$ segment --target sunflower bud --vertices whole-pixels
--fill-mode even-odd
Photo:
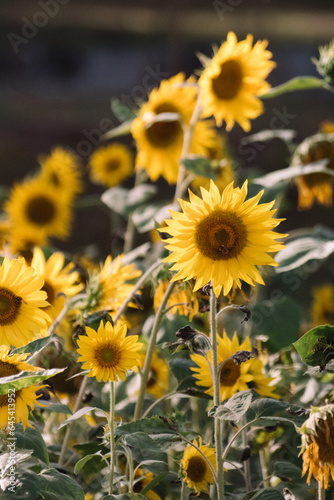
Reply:
[[[312,58],[312,62],[314,63],[319,74],[329,82],[334,81],[334,39],[327,45],[319,47],[319,59]]]

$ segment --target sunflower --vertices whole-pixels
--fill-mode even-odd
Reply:
[[[238,42],[237,37],[233,32],[228,32],[226,43],[222,44],[202,74],[198,82],[201,90],[201,97],[204,110],[203,114],[204,118],[213,114],[219,127],[225,119],[227,131],[231,129],[236,121],[246,131],[250,131],[250,120],[259,116],[263,111],[263,103],[256,97],[268,91],[271,86],[264,80],[276,65],[271,59],[272,53],[266,50],[267,41],[258,41],[252,48],[253,36],[249,34],[245,40]]]
[[[50,316],[43,308],[48,307],[47,295],[42,289],[43,283],[43,279],[37,274],[33,268],[26,265],[23,259],[15,259],[9,260],[6,256],[0,268],[0,344],[18,347],[26,344],[30,341],[36,338],[36,334],[47,327],[50,321]]]
[[[84,363],[82,368],[90,370],[88,377],[95,377],[99,381],[108,382],[106,380],[117,381],[118,377],[124,382],[127,371],[139,365],[139,356],[137,351],[144,345],[138,341],[138,336],[132,335],[126,337],[127,328],[124,324],[118,323],[113,327],[109,321],[104,324],[102,320],[97,332],[90,327],[86,327],[86,331],[87,335],[80,335],[77,342],[79,346],[77,350],[80,355],[78,361]]]
[[[23,226],[21,227],[15,227],[10,231],[9,240],[9,250],[12,255],[16,255],[23,256],[29,265],[30,265],[33,255],[34,248],[37,246],[46,246],[48,243],[48,238],[46,234],[38,229],[31,226],[27,227]]]
[[[9,418],[15,414],[15,423],[22,422],[24,430],[27,426],[31,427],[28,420],[29,414],[29,408],[33,408],[35,404],[40,406],[37,400],[41,395],[36,396],[36,391],[41,388],[34,385],[20,389],[8,394],[0,395],[0,429],[4,430],[9,422],[13,421]],[[9,355],[10,347],[3,345],[0,348],[0,379],[6,377],[20,373],[22,371],[35,371],[37,368],[25,362],[25,360],[30,353]]]
[[[135,471],[134,477],[135,481],[133,488],[133,492],[136,493],[140,493],[152,480],[154,476],[152,472],[150,472],[144,473],[142,469],[138,467]],[[145,497],[146,497],[152,500],[161,500],[159,496],[154,492],[154,491],[150,490],[145,493]]]
[[[152,358],[150,370],[146,387],[146,391],[150,394],[157,399],[161,398],[168,390],[168,381],[169,367],[165,360],[155,351],[154,352]],[[139,367],[143,369],[144,365],[146,356],[146,352],[139,352]]]
[[[334,322],[334,286],[330,283],[328,283],[316,288],[312,290],[313,295],[312,316],[312,321],[314,325],[333,324]]]
[[[184,477],[184,480],[189,488],[194,488],[198,496],[201,491],[208,491],[208,483],[213,484],[214,482],[214,478],[211,469],[206,461],[198,450],[189,444],[185,449],[183,457],[181,461],[181,466]],[[196,439],[192,443],[199,448],[211,464],[214,470],[216,469],[216,464],[215,449],[207,445],[203,445],[200,437],[198,443]]]
[[[180,282],[175,286],[173,293],[168,301],[167,306],[169,315],[173,316],[177,313],[182,316],[189,316],[190,322],[199,310],[199,305],[197,297],[192,291],[188,283],[184,284]],[[167,289],[169,281],[163,279],[158,285],[155,291],[153,307],[156,313]]]
[[[332,185],[334,177],[325,173],[317,172],[300,176],[298,176],[295,181],[298,189],[298,210],[309,210],[313,205],[315,201],[325,206],[332,206]],[[308,138],[298,146],[292,160],[292,165],[305,165],[323,159],[329,160],[326,166],[327,169],[334,170],[334,133],[330,134],[317,134]]]
[[[60,190],[41,179],[35,177],[13,187],[10,199],[5,203],[5,208],[11,223],[12,227],[20,227],[28,232],[32,230],[40,232],[44,237],[56,237],[64,240],[69,234],[72,211],[71,203],[67,198],[63,196]]]
[[[66,297],[72,297],[82,290],[83,286],[82,284],[78,284],[79,276],[78,272],[73,271],[75,265],[71,262],[64,267],[65,260],[64,255],[60,252],[53,253],[47,261],[41,249],[36,247],[32,258],[31,265],[44,280],[44,284],[42,288],[47,294],[47,299],[50,305],[46,310],[54,321],[63,308],[65,303],[65,299],[64,296],[58,296],[58,294],[62,293],[66,295]]]
[[[275,260],[267,254],[285,247],[274,239],[286,236],[272,231],[282,219],[272,219],[275,210],[271,210],[274,203],[258,204],[263,192],[258,193],[255,197],[245,200],[247,193],[247,180],[241,188],[233,188],[233,183],[229,184],[221,195],[215,183],[211,180],[209,192],[201,187],[202,199],[198,197],[189,191],[190,203],[179,199],[183,213],[170,211],[173,220],[166,220],[168,227],[160,230],[170,234],[171,238],[166,240],[166,248],[173,252],[164,261],[176,263],[170,269],[178,271],[171,281],[196,278],[194,291],[198,290],[211,280],[214,292],[218,298],[223,287],[224,296],[228,294],[234,284],[241,289],[240,278],[253,286],[255,282],[264,284],[256,265],[265,265],[277,266]]]
[[[263,367],[261,360],[256,360],[251,359],[238,365],[230,358],[222,367],[220,375],[220,392],[221,400],[223,401],[231,397],[239,391],[246,390],[253,386],[258,394],[265,397],[278,398],[273,392],[275,388],[269,385],[272,379],[264,376]],[[235,332],[232,341],[224,330],[223,337],[218,336],[218,363],[219,365],[240,350],[252,351],[252,346],[248,336],[241,345]],[[213,384],[210,370],[205,358],[201,355],[197,354],[192,354],[191,359],[196,363],[197,367],[193,367],[190,369],[196,373],[194,375],[197,380],[196,385],[207,387],[206,393],[213,395]],[[210,365],[212,366],[211,349],[207,355]]]
[[[83,190],[79,166],[79,160],[74,154],[61,147],[54,148],[49,156],[42,156],[38,159],[41,165],[41,171],[39,175],[39,178],[47,183],[47,184],[56,188],[65,196],[72,198],[79,194]]]
[[[301,450],[303,461],[303,468],[302,473],[304,476],[308,470],[307,482],[309,485],[312,474],[326,490],[329,486],[329,472],[334,480],[334,404],[319,407],[312,408],[310,417],[307,419],[299,430],[302,436],[302,443]]]
[[[132,173],[133,165],[133,157],[131,151],[124,145],[120,143],[115,143],[98,149],[90,156],[90,176],[92,181],[110,187],[118,185]]]
[[[192,86],[184,86],[184,75],[180,73],[168,80],[163,80],[158,89],[153,89],[146,104],[142,106],[139,116],[133,121],[131,131],[136,143],[138,151],[136,162],[136,169],[145,169],[151,180],[156,181],[161,175],[171,184],[177,182],[178,172],[183,143],[183,126],[189,124],[196,103],[197,89]],[[189,152],[196,154],[205,154],[206,149],[214,144],[214,133],[211,122],[198,121],[194,129]],[[193,83],[192,79],[187,83]]]

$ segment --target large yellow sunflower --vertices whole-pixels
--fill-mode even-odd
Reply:
[[[77,342],[79,346],[77,350],[80,355],[78,361],[84,363],[82,367],[90,370],[88,377],[94,377],[99,381],[107,382],[108,380],[115,381],[119,378],[124,382],[127,371],[131,370],[139,364],[139,357],[138,352],[144,344],[138,342],[138,336],[132,335],[126,337],[127,329],[125,324],[118,323],[113,327],[109,321],[104,324],[102,320],[97,332],[90,327],[86,327],[86,331],[87,335],[80,335]]]
[[[62,195],[60,190],[41,179],[37,178],[16,185],[13,189],[10,197],[5,206],[12,227],[18,227],[25,228],[28,232],[32,229],[40,232],[45,236],[63,239],[69,235],[72,212],[72,207],[69,198]]]
[[[177,183],[179,164],[183,143],[183,126],[189,124],[196,103],[197,89],[191,86],[181,86],[185,83],[184,75],[180,73],[168,80],[163,80],[158,89],[153,89],[149,97],[149,101],[142,106],[139,116],[133,121],[131,130],[137,146],[138,152],[136,160],[136,169],[145,169],[152,181],[156,181],[161,175],[170,183]],[[189,152],[196,154],[204,154],[208,147],[214,144],[214,133],[211,123],[201,121],[195,126]]]
[[[44,280],[44,284],[42,288],[47,294],[47,299],[50,305],[46,310],[50,315],[52,319],[55,319],[64,307],[65,300],[64,296],[57,296],[61,292],[69,298],[72,297],[82,290],[83,284],[78,284],[79,276],[78,272],[73,271],[75,265],[71,262],[64,267],[65,261],[64,255],[60,252],[53,253],[47,261],[41,249],[36,247],[32,258],[31,265]]]
[[[124,145],[120,143],[116,143],[99,148],[90,156],[90,176],[92,181],[109,187],[115,186],[119,184],[132,173],[133,165],[133,157],[131,151]]]
[[[51,186],[56,188],[65,196],[72,198],[81,192],[83,188],[80,171],[78,158],[72,153],[59,146],[54,148],[49,156],[42,156],[38,159],[41,165],[41,171],[39,175],[39,178]]]
[[[272,379],[264,375],[262,361],[251,359],[238,365],[231,359],[226,362],[221,369],[220,380],[220,392],[221,400],[223,401],[231,397],[239,391],[246,390],[253,386],[258,394],[265,397],[278,398],[273,392],[275,388],[269,385]],[[218,336],[218,363],[219,365],[240,350],[252,351],[252,346],[248,336],[241,345],[235,333],[231,341],[224,330],[223,337]],[[202,355],[194,354],[190,358],[198,365],[190,369],[195,372],[194,375],[197,380],[196,385],[207,387],[206,393],[213,395],[213,384],[211,374],[205,358]],[[207,356],[212,367],[212,356],[210,350]]]
[[[334,481],[334,405],[332,404],[316,408],[312,408],[311,415],[302,426],[299,430],[302,436],[302,448],[301,453],[303,453],[303,475],[308,471],[307,483],[310,484],[311,475],[322,484],[326,490],[329,486],[329,473]]]
[[[31,427],[28,420],[29,414],[29,408],[33,408],[35,404],[40,406],[37,400],[41,395],[36,396],[36,391],[41,388],[34,385],[18,390],[9,391],[9,393],[4,395],[0,395],[0,429],[4,430],[8,424],[12,427],[12,423],[22,422],[24,430],[27,426]],[[37,368],[25,362],[25,360],[30,353],[9,355],[10,347],[3,345],[0,348],[0,379],[6,377],[20,373],[22,371],[35,371]]]
[[[203,116],[214,116],[219,127],[225,119],[227,131],[231,129],[236,121],[246,131],[250,131],[250,120],[259,116],[263,111],[263,103],[256,97],[268,91],[270,87],[265,79],[276,64],[270,60],[272,53],[266,50],[267,41],[258,41],[252,48],[253,36],[249,34],[245,40],[238,42],[237,37],[233,32],[228,32],[226,43],[223,43],[202,74],[198,82],[201,89],[201,97],[204,110]]]
[[[189,488],[194,488],[198,496],[202,490],[203,491],[208,492],[208,483],[213,484],[214,482],[214,478],[210,467],[199,451],[189,444],[185,449],[183,457],[181,461],[181,466],[184,477],[184,480]],[[198,443],[196,439],[192,443],[199,448],[211,464],[214,470],[216,469],[216,462],[215,449],[207,445],[203,445],[200,437]]]
[[[28,267],[23,259],[15,259],[9,260],[6,256],[0,268],[0,344],[18,347],[26,344],[30,341],[34,339],[39,332],[47,327],[50,321],[50,316],[43,308],[48,307],[47,294],[42,290],[43,284],[43,280],[35,271],[32,267]]]
[[[214,292],[218,298],[223,287],[224,296],[228,294],[234,284],[241,289],[240,278],[251,285],[255,282],[264,284],[256,265],[266,265],[277,266],[276,262],[268,253],[276,252],[285,247],[274,239],[286,236],[272,231],[282,219],[273,219],[275,210],[271,210],[274,202],[258,204],[263,192],[258,193],[255,197],[245,200],[247,193],[247,180],[241,188],[233,188],[233,183],[229,184],[221,194],[215,184],[211,180],[209,192],[201,187],[202,199],[198,197],[189,191],[190,203],[179,199],[183,213],[169,211],[174,219],[166,220],[168,227],[160,230],[170,234],[171,238],[166,240],[166,248],[173,253],[164,260],[168,262],[176,262],[170,269],[178,271],[171,281],[186,280],[196,277],[194,291],[198,290],[211,280]]]

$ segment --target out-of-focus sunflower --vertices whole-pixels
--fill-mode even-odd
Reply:
[[[334,286],[330,283],[317,287],[312,290],[313,297],[312,314],[312,322],[315,326],[320,325],[326,324],[330,324],[330,325],[334,323]]]
[[[185,449],[183,457],[181,461],[181,468],[184,476],[184,480],[189,488],[194,488],[198,496],[201,491],[208,492],[208,484],[214,484],[214,478],[210,467],[199,451],[189,444]],[[198,443],[196,439],[192,443],[197,446],[211,464],[214,470],[216,470],[216,462],[215,449],[203,444],[200,437]]]
[[[31,226],[27,227],[21,226],[23,227],[13,227],[10,232],[8,243],[9,245],[8,247],[11,254],[15,256],[21,256],[25,258],[26,262],[30,265],[33,255],[34,248],[37,246],[46,246],[48,243],[48,238],[46,234],[38,229]]]
[[[133,157],[129,148],[119,142],[98,148],[90,157],[90,177],[92,181],[106,186],[111,187],[118,185],[132,173],[133,165]]]
[[[77,350],[80,355],[77,361],[83,363],[83,369],[90,369],[88,377],[94,377],[99,381],[107,382],[108,380],[117,381],[119,377],[124,382],[127,371],[131,370],[139,364],[139,357],[138,352],[144,344],[138,342],[138,336],[134,335],[126,336],[127,330],[126,325],[119,322],[113,327],[109,321],[104,324],[102,320],[97,332],[90,327],[86,327],[86,335],[80,335],[77,342],[78,346]]]
[[[312,408],[310,417],[307,419],[299,430],[302,436],[302,442],[301,451],[303,459],[303,476],[308,471],[307,483],[309,484],[312,476],[326,489],[329,487],[329,473],[334,481],[334,404]]]
[[[262,396],[274,398],[279,398],[273,392],[275,388],[269,384],[273,378],[265,377],[261,360],[251,359],[238,365],[231,358],[223,365],[220,375],[220,395],[222,401],[231,397],[239,391],[246,390],[253,386],[257,393]],[[252,351],[252,346],[248,336],[241,345],[235,333],[231,341],[224,330],[223,337],[218,336],[218,363],[219,365],[239,350]],[[196,385],[207,387],[206,393],[213,395],[213,384],[210,370],[205,358],[201,355],[197,354],[192,354],[191,358],[198,366],[191,368],[197,381]],[[212,367],[212,361],[211,350],[208,351],[207,357]]]
[[[148,379],[146,387],[146,391],[150,394],[157,399],[161,398],[168,390],[168,379],[169,369],[168,365],[164,359],[154,350]],[[143,368],[144,366],[146,354],[145,352],[139,352],[139,367]]]
[[[241,188],[233,188],[233,183],[229,184],[221,194],[218,188],[211,180],[209,192],[201,187],[202,198],[198,197],[189,191],[190,203],[179,199],[183,213],[171,211],[172,219],[166,219],[168,227],[160,230],[170,234],[170,238],[165,241],[167,249],[173,251],[164,261],[176,263],[169,269],[178,271],[171,281],[188,280],[196,277],[194,291],[198,290],[211,280],[214,292],[218,298],[223,287],[224,296],[228,294],[234,284],[241,289],[241,279],[253,286],[255,282],[264,284],[256,265],[265,265],[276,266],[277,262],[267,253],[272,253],[284,248],[283,244],[274,240],[286,236],[272,231],[282,219],[273,219],[276,210],[272,210],[273,202],[262,204],[258,203],[264,191],[245,201],[247,193],[247,180]]]
[[[326,134],[330,134],[334,133],[334,122],[326,120],[327,121],[323,121],[320,125],[320,130],[321,132]]]
[[[189,284],[180,282],[176,284],[172,294],[167,303],[168,314],[174,316],[177,312],[183,316],[189,316],[190,322],[199,310],[199,303],[195,293],[193,293]],[[158,309],[169,284],[168,280],[161,280],[155,290],[153,306],[156,313]]]
[[[61,147],[54,148],[49,156],[42,156],[38,159],[41,166],[41,171],[39,175],[39,178],[47,183],[47,184],[56,188],[65,196],[72,198],[81,193],[83,189],[78,158],[72,153]]]
[[[0,268],[0,344],[18,347],[26,344],[30,341],[35,339],[37,334],[47,327],[50,322],[50,315],[43,309],[49,305],[47,301],[47,294],[42,290],[43,280],[32,267],[28,267],[23,259],[15,259],[9,260],[6,256]]]
[[[263,111],[263,104],[257,97],[268,91],[270,86],[265,79],[276,64],[270,60],[272,53],[266,50],[267,41],[258,41],[252,48],[253,36],[248,34],[245,40],[238,42],[237,37],[233,32],[228,32],[226,43],[222,44],[217,52],[204,70],[199,80],[199,85],[201,89],[201,97],[204,110],[203,114],[204,118],[213,114],[219,127],[225,119],[227,131],[231,129],[236,121],[246,131],[250,130],[250,120],[259,116]]]
[[[151,482],[154,477],[153,473],[151,472],[146,472],[145,474],[141,468],[137,468],[135,471],[134,477],[135,481],[133,489],[134,493],[139,493]],[[154,491],[150,490],[145,493],[145,497],[146,497],[152,500],[161,500],[161,498]]]
[[[72,206],[67,197],[61,195],[60,190],[42,180],[38,178],[30,180],[15,185],[8,200],[5,205],[5,209],[8,215],[12,227],[19,227],[28,231],[39,231],[45,237],[56,237],[62,239],[68,238],[72,214]]]
[[[178,172],[184,137],[183,126],[189,124],[196,103],[197,89],[191,86],[184,86],[184,75],[180,73],[168,80],[163,80],[158,88],[152,90],[147,103],[142,106],[139,116],[133,121],[131,130],[137,146],[138,152],[136,160],[136,169],[145,169],[151,180],[156,181],[161,175],[171,184],[177,182]],[[205,154],[206,150],[214,144],[214,132],[210,122],[199,121],[194,128],[189,152],[195,154]],[[187,82],[193,83],[193,80]]]
[[[333,192],[332,187],[334,177],[326,173],[319,172],[298,176],[295,181],[298,189],[298,210],[309,210],[313,205],[315,201],[325,206],[332,206],[332,196]],[[294,154],[292,161],[292,165],[306,165],[324,159],[328,160],[326,168],[330,170],[334,170],[334,133],[329,134],[317,134],[306,139],[299,145]]]
[[[36,396],[36,391],[46,386],[37,387],[36,385],[30,385],[32,386],[19,389],[12,393],[0,395],[0,429],[3,430],[7,427],[8,421],[12,422],[11,417],[12,415],[15,423],[22,422],[24,430],[27,426],[32,427],[28,420],[29,416],[29,408],[33,409],[35,404],[40,406],[37,400],[41,395]],[[30,353],[9,355],[10,347],[3,345],[0,348],[0,379],[6,377],[20,373],[20,371],[34,371],[39,369],[24,361]]]

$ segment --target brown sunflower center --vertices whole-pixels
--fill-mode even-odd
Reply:
[[[0,361],[0,378],[7,377],[9,376],[18,374],[20,371],[16,366],[15,364],[7,363],[9,362]]]
[[[120,160],[115,158],[116,159],[111,159],[105,162],[105,168],[106,172],[111,173],[117,171],[120,167],[121,165]]]
[[[247,230],[241,219],[237,215],[232,212],[220,210],[215,210],[201,220],[197,226],[195,234],[196,245],[199,251],[205,256],[213,260],[226,260],[238,256],[246,245],[247,239]]]
[[[233,99],[238,93],[242,85],[243,74],[241,66],[238,61],[231,59],[223,63],[220,68],[220,72],[218,76],[212,79],[212,90],[215,95],[220,99],[226,100]]]
[[[200,482],[204,479],[206,472],[206,464],[203,458],[199,456],[194,456],[189,459],[189,460],[186,472],[190,480],[196,483],[196,482]]]
[[[54,204],[50,198],[46,196],[40,195],[35,197],[29,201],[26,207],[26,214],[28,219],[34,224],[39,226],[43,226],[51,222],[54,218],[56,213],[56,209]]]
[[[173,144],[183,133],[182,127],[180,121],[176,120],[169,121],[159,121],[155,122],[146,129],[146,136],[149,142],[154,146],[160,148],[166,148]],[[162,113],[177,113],[180,111],[171,104],[165,103],[157,106],[154,110],[154,114],[158,115]]]
[[[47,301],[51,304],[53,304],[55,300],[56,295],[54,289],[52,285],[46,281],[45,281],[43,286],[42,289],[44,291],[47,293]]]
[[[323,462],[330,463],[334,462],[334,416],[328,416],[326,420],[320,419],[317,426],[317,436],[314,436],[314,438],[319,447],[319,460]]]
[[[118,363],[120,358],[120,354],[118,350],[113,346],[109,344],[105,344],[103,345],[98,347],[95,352],[95,357],[98,364],[100,366],[104,368],[108,368],[116,366]]]
[[[4,287],[0,287],[0,326],[10,325],[14,323],[19,313],[22,302],[22,298],[16,295],[8,289]]]
[[[301,155],[302,164],[306,164],[318,161],[324,159],[328,159],[328,163],[326,167],[331,170],[334,170],[334,145],[331,141],[324,140],[316,142],[310,146],[307,152]],[[320,173],[313,173],[303,176],[305,182],[309,188],[311,188],[323,182],[332,182],[333,177],[328,174],[319,172]]]
[[[230,360],[222,367],[220,377],[220,383],[222,386],[226,386],[230,387],[234,385],[239,378],[240,376],[240,368],[239,366],[235,364],[233,360]]]

